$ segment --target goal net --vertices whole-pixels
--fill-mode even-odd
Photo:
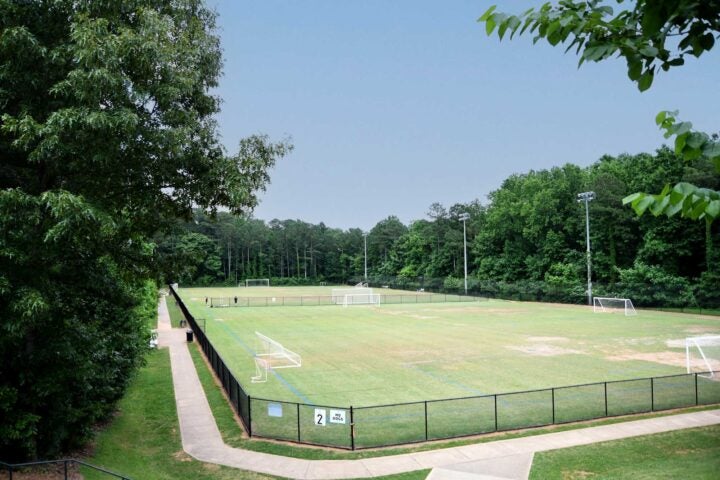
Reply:
[[[346,307],[350,305],[367,305],[369,304],[380,305],[380,294],[364,293],[360,294],[348,294],[344,295],[343,300],[343,307]]]
[[[688,373],[699,372],[700,376],[711,378],[717,378],[720,374],[720,335],[712,335],[712,336],[687,337],[685,342],[686,354],[686,365]]]
[[[245,286],[248,287],[269,287],[270,285],[270,280],[267,278],[263,279],[246,279],[245,282]]]
[[[255,365],[255,375],[251,377],[251,383],[263,383],[267,381],[267,376],[270,366],[268,361],[262,358],[256,356],[254,357]]]
[[[209,305],[211,308],[222,307],[230,307],[231,305],[231,299],[228,297],[220,298],[222,297],[211,297],[210,300]]]
[[[268,363],[267,367],[272,369],[283,368],[301,367],[302,360],[300,355],[286,348],[278,342],[258,332],[255,332],[260,347],[254,357],[263,359]]]
[[[373,289],[365,287],[356,287],[352,288],[333,288],[331,295],[333,303],[339,305],[344,303],[344,299],[346,295],[369,295],[373,294]]]
[[[626,298],[598,297],[593,297],[593,311],[596,313],[616,313],[614,312],[623,313],[627,316],[635,315],[637,314],[631,300]]]

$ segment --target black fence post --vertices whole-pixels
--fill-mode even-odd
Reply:
[[[298,443],[302,442],[301,441],[301,437],[300,428],[301,428],[300,423],[300,404],[296,402],[296,406],[297,426],[297,435]]]
[[[428,438],[428,412],[427,414],[428,402],[424,400],[424,412],[425,432],[425,439],[427,442]]]
[[[553,388],[551,389],[552,409],[552,424],[555,424],[555,388]]]
[[[699,405],[698,386],[698,374],[696,373],[694,374],[695,390],[695,401],[696,405]]]
[[[651,411],[654,411],[654,377],[651,377],[651,393]]]
[[[607,388],[607,382],[604,382],[604,393],[605,411],[605,417],[609,416],[608,415],[608,407]]]
[[[355,433],[354,426],[355,428],[354,419],[353,408],[354,407],[350,406],[350,428],[351,450],[355,451]]]
[[[494,397],[494,416],[495,430],[497,433],[498,429],[498,417],[497,398],[497,394],[495,394]]]
[[[247,424],[248,432],[248,436],[252,438],[252,426],[251,405],[251,397],[248,393],[247,397],[248,401],[248,426]]]
[[[64,479],[67,480],[68,478],[68,461],[66,458],[63,462],[64,466]]]

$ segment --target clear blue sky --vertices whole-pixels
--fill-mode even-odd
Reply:
[[[502,42],[488,37],[476,19],[494,2],[504,11],[519,12],[538,1],[302,0],[269,0],[255,1],[207,0],[218,12],[225,67],[218,94],[224,101],[218,120],[223,141],[229,152],[235,152],[240,138],[262,132],[277,140],[291,135],[296,150],[271,171],[272,180],[254,215],[264,220],[293,218],[340,228],[360,227],[367,230],[389,215],[396,215],[405,223],[423,217],[433,201],[449,205],[484,198],[509,175],[571,163],[584,166],[596,161],[601,155],[653,151],[665,141],[653,121],[657,111],[680,109],[680,117],[707,132],[720,131],[719,48],[698,60],[691,58],[684,67],[660,75],[651,90],[641,94],[627,78],[624,60],[577,66],[578,57],[543,43],[533,46],[530,36]]]

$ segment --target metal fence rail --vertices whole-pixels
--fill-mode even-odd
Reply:
[[[83,466],[105,474],[111,477],[126,480],[131,480],[130,477],[125,476],[91,464],[87,463],[82,460],[72,459],[65,459],[45,461],[40,461],[12,464],[0,462],[0,468],[9,474],[9,480],[12,480],[14,473],[19,473],[28,468],[49,465],[54,465],[62,467],[62,472],[58,472],[58,478],[62,478],[66,480],[70,478],[70,469],[74,464]]]
[[[270,307],[293,306],[335,306],[344,304],[342,296],[322,295],[308,295],[302,296],[260,297],[233,296],[229,297],[206,297],[206,305],[216,308],[225,307]],[[451,303],[474,302],[488,299],[486,297],[439,293],[411,294],[379,294],[381,304],[441,303]]]
[[[172,287],[171,292],[196,335],[197,339],[249,436],[261,437],[352,450],[390,446],[488,433],[666,410],[685,407],[720,403],[720,378],[707,378],[707,372],[593,383],[468,397],[360,407],[346,406],[326,406],[251,397],[232,373]]]

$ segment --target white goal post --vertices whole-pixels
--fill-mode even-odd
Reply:
[[[268,361],[262,358],[255,356],[254,358],[255,366],[255,375],[251,377],[251,383],[265,383],[267,380],[267,376],[270,366]]]
[[[345,295],[373,295],[373,289],[365,287],[355,287],[353,288],[333,288],[331,293],[332,301],[335,304],[340,305],[344,303]]]
[[[344,295],[343,300],[343,307],[347,307],[350,305],[379,305],[381,296],[379,294],[367,293],[363,293],[361,294],[348,294]]]
[[[268,367],[273,369],[284,368],[301,367],[302,360],[300,355],[284,347],[283,345],[267,336],[256,331],[255,333],[261,347],[254,357],[261,357],[269,363]]]
[[[593,297],[593,309],[594,313],[609,313],[622,312],[627,316],[636,315],[637,313],[630,299],[626,298],[602,297]]]
[[[699,375],[704,377],[711,378],[717,377],[720,370],[720,335],[707,335],[709,336],[687,337],[685,342],[686,356],[686,363],[687,373],[700,372]]]
[[[246,279],[245,282],[245,287],[269,287],[270,285],[270,281],[267,277],[263,279]]]

